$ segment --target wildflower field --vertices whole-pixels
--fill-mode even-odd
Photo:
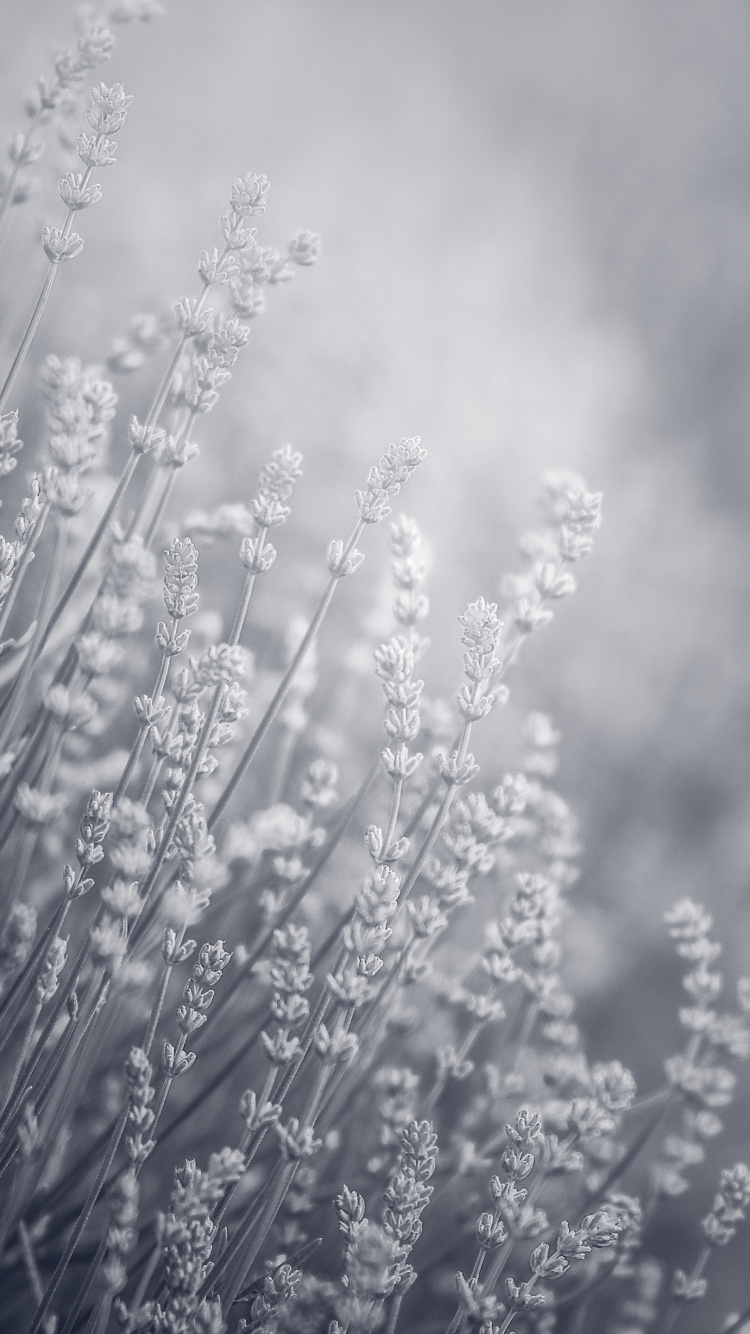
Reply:
[[[747,360],[750,184],[738,165],[750,144],[750,16],[736,4],[466,1],[106,0],[74,9],[56,0],[8,0],[0,15],[0,110],[5,126],[0,226],[0,1334],[742,1334],[749,1330],[750,1013]]]

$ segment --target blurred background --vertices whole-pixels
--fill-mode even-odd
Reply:
[[[247,497],[269,449],[287,440],[306,457],[275,591],[297,613],[309,610],[320,583],[325,544],[349,531],[353,490],[389,440],[420,433],[430,457],[403,500],[423,527],[431,551],[432,651],[423,671],[434,693],[452,690],[460,661],[456,614],[477,594],[498,599],[502,575],[513,565],[515,536],[533,521],[537,478],[547,466],[572,467],[605,496],[604,521],[592,558],[581,566],[579,593],[533,641],[511,680],[511,705],[489,730],[480,755],[489,775],[503,771],[517,754],[519,721],[530,708],[548,711],[565,733],[560,787],[580,816],[586,849],[570,943],[570,969],[596,1056],[619,1055],[645,1088],[658,1079],[661,1055],[674,1047],[679,973],[665,944],[660,914],[684,893],[708,903],[726,944],[727,976],[750,972],[750,450],[750,7],[740,0],[274,0],[168,0],[164,18],[122,31],[105,79],[122,81],[135,98],[101,202],[84,220],[85,252],[59,277],[39,348],[94,361],[137,312],[162,311],[194,287],[198,252],[213,243],[231,179],[249,170],[268,173],[272,191],[258,239],[281,246],[298,226],[323,234],[322,262],[271,296],[230,386],[206,426],[200,458],[182,477],[173,513]],[[8,132],[21,122],[20,98],[72,30],[72,13],[62,0],[2,0],[0,111]],[[343,670],[341,636],[367,624],[386,547],[373,543],[372,574],[346,593],[320,650],[331,671]],[[2,338],[11,344],[42,269],[41,249],[25,245],[18,226]],[[43,187],[29,206],[38,223],[60,221],[53,156],[43,161]],[[128,412],[144,402],[154,369],[119,385]],[[36,408],[31,374],[26,374],[23,436],[32,442]],[[740,1106],[732,1123],[737,1152],[750,1153],[750,1134]]]

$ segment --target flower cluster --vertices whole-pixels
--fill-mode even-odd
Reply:
[[[721,1172],[718,1191],[715,1197],[711,1212],[701,1222],[703,1232],[711,1246],[724,1246],[733,1238],[738,1224],[744,1221],[747,1208],[750,1203],[750,1169],[743,1163],[738,1163],[731,1169],[725,1169]]]
[[[160,1240],[162,1249],[164,1280],[167,1295],[163,1303],[153,1303],[148,1312],[156,1334],[172,1334],[177,1330],[195,1329],[218,1334],[222,1326],[221,1320],[212,1319],[212,1303],[200,1297],[200,1289],[210,1270],[211,1254],[217,1230],[211,1216],[212,1207],[221,1199],[227,1187],[237,1181],[244,1171],[244,1159],[237,1151],[224,1150],[211,1156],[207,1170],[203,1171],[190,1159],[175,1174],[175,1183],[169,1210],[163,1221]]]
[[[397,444],[391,444],[376,466],[371,469],[368,478],[366,488],[354,494],[363,524],[371,524],[379,522],[390,513],[389,500],[398,494],[405,483],[426,456],[426,451],[421,448],[419,437],[404,438]]]
[[[577,474],[561,470],[553,470],[544,474],[541,502],[543,528],[526,533],[519,544],[527,565],[520,573],[506,578],[503,591],[513,600],[513,620],[517,636],[515,652],[522,640],[552,619],[554,613],[547,603],[558,601],[575,591],[577,581],[568,567],[592,551],[594,535],[601,523],[601,494],[588,492],[583,481]]]
[[[742,1016],[717,1011],[715,1004],[723,989],[723,975],[714,966],[721,952],[721,945],[711,937],[712,919],[702,906],[686,898],[677,901],[664,917],[679,956],[691,965],[682,982],[692,1002],[679,1010],[680,1021],[690,1035],[683,1052],[667,1059],[665,1069],[669,1083],[681,1096],[681,1132],[668,1137],[664,1145],[664,1158],[655,1163],[652,1172],[656,1187],[667,1194],[679,1194],[687,1188],[685,1170],[701,1161],[704,1155],[703,1141],[722,1129],[718,1111],[732,1101],[736,1080],[735,1072],[724,1063],[728,1059],[746,1058],[750,1051],[750,1035],[746,1019]]]
[[[294,1059],[300,1048],[300,1039],[296,1036],[290,1036],[291,1030],[297,1028],[308,1019],[309,1003],[305,994],[314,980],[309,967],[311,948],[305,928],[289,925],[273,932],[273,953],[270,971],[270,980],[274,989],[271,1004],[271,1013],[277,1025],[275,1033],[262,1032],[261,1037],[266,1056],[274,1067],[284,1067]]]
[[[23,501],[14,525],[15,539],[11,541],[0,536],[0,611],[5,624],[12,605],[11,592],[16,596],[25,567],[32,556],[34,543],[41,531],[47,508],[46,487],[51,472],[47,471],[42,474],[34,474],[31,480],[29,494]],[[10,463],[15,464],[15,459],[9,459]]]
[[[424,681],[415,678],[416,654],[414,645],[407,638],[395,637],[375,651],[376,672],[382,683],[387,705],[385,728],[390,744],[381,752],[383,767],[394,783],[402,784],[414,774],[422,759],[421,753],[410,754],[409,746],[419,735],[421,724],[419,703]],[[406,849],[400,841],[384,847],[382,831],[378,831],[381,845],[376,854],[376,860],[397,860]]]
[[[384,1232],[395,1242],[392,1260],[394,1270],[392,1281],[393,1288],[409,1286],[415,1277],[407,1258],[422,1232],[421,1217],[433,1193],[433,1187],[428,1184],[435,1171],[437,1159],[437,1139],[430,1121],[410,1121],[401,1134],[399,1156],[384,1196],[385,1205],[382,1222]]]
[[[301,476],[302,455],[292,450],[291,445],[285,445],[273,451],[270,459],[261,470],[255,495],[251,503],[250,512],[258,531],[256,536],[244,538],[240,551],[240,559],[249,573],[268,572],[276,559],[276,551],[272,544],[266,541],[267,530],[284,522],[292,511],[285,502],[290,498],[294,486]]]

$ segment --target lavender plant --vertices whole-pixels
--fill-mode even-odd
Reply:
[[[216,245],[201,252],[197,285],[166,321],[136,315],[127,336],[113,334],[108,373],[132,373],[159,352],[165,362],[153,400],[123,427],[106,369],[51,354],[34,366],[35,336],[60,267],[83,250],[72,220],[100,197],[95,174],[109,164],[131,100],[118,83],[94,85],[76,148],[83,169],[59,181],[66,218],[41,236],[49,269],[3,378],[0,477],[21,462],[22,387],[38,388],[46,405],[46,445],[0,553],[0,839],[4,860],[0,977],[0,1273],[4,1331],[187,1334],[532,1334],[670,1332],[707,1293],[711,1257],[742,1227],[750,1197],[750,1168],[722,1169],[712,1208],[693,1228],[698,1243],[671,1276],[652,1254],[665,1199],[685,1193],[736,1087],[734,1065],[750,1052],[750,978],[739,979],[736,1004],[717,1009],[724,985],[709,913],[685,898],[668,913],[665,926],[685,963],[684,1048],[664,1061],[665,1083],[637,1095],[634,1077],[617,1059],[591,1062],[565,978],[564,927],[581,852],[575,816],[553,785],[561,736],[543,713],[527,719],[519,771],[481,771],[469,748],[476,728],[508,700],[508,677],[526,643],[576,588],[574,569],[593,550],[602,498],[568,471],[543,477],[539,525],[520,542],[521,566],[504,580],[504,607],[480,595],[456,617],[454,702],[430,697],[424,562],[415,520],[390,510],[427,458],[418,437],[388,445],[355,494],[349,537],[330,540],[320,567],[319,592],[302,625],[277,625],[283,667],[253,624],[256,581],[283,579],[283,536],[303,458],[287,443],[272,446],[251,497],[181,519],[174,488],[198,448],[195,437],[231,376],[268,291],[319,259],[319,237],[299,229],[282,252],[257,240],[270,183],[252,171],[232,182]],[[362,566],[368,529],[390,528],[393,634],[370,652],[383,693],[385,744],[351,791],[310,727],[310,701],[342,680],[319,680],[315,652],[337,591]],[[14,136],[0,214],[0,238],[44,147],[42,132],[85,74],[110,57],[115,43],[100,14],[29,101],[27,133]],[[233,541],[242,584],[225,639],[200,627],[202,570],[230,568],[218,542]],[[109,21],[152,16],[154,4],[112,4]],[[126,460],[116,478],[105,461],[110,444]],[[744,1329],[750,1311],[728,1316],[724,1331]],[[148,473],[132,507],[136,471]]]

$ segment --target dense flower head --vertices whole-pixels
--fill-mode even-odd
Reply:
[[[601,1106],[611,1113],[622,1112],[632,1105],[636,1094],[636,1083],[631,1073],[618,1060],[593,1065],[591,1073],[594,1094]]]
[[[316,263],[321,253],[321,239],[318,234],[307,230],[298,230],[291,235],[288,244],[288,256],[294,263],[307,266]]]
[[[397,444],[391,444],[376,466],[370,470],[366,490],[355,492],[355,498],[362,520],[368,524],[377,523],[390,513],[389,498],[395,496],[426,456],[426,451],[420,446],[420,437],[404,438]]]
[[[58,56],[55,63],[56,85],[49,87],[44,79],[38,82],[42,105],[54,106],[59,100],[61,92],[70,84],[82,80],[86,72],[109,59],[115,43],[114,37],[108,29],[94,26],[79,38],[75,49],[67,49]]]
[[[715,1246],[725,1246],[733,1237],[739,1224],[744,1221],[747,1208],[750,1203],[750,1169],[743,1163],[739,1163],[730,1169],[725,1169],[721,1172],[718,1192],[715,1197],[712,1210],[702,1221],[702,1229],[710,1245]]]
[[[133,100],[132,96],[126,96],[122,83],[116,83],[109,87],[102,82],[91,89],[91,103],[86,113],[89,124],[99,135],[108,135],[117,133],[122,127],[125,121],[128,108]]]
[[[249,172],[243,177],[237,178],[233,183],[230,193],[230,204],[235,213],[240,217],[253,216],[262,216],[266,210],[270,183],[266,175]]]
[[[165,568],[164,585],[164,599],[167,612],[175,619],[181,619],[192,615],[197,611],[198,601],[197,551],[190,538],[186,537],[181,539],[175,538],[164,553]]]
[[[263,466],[258,477],[258,491],[269,494],[275,499],[282,502],[288,499],[292,492],[294,485],[302,475],[302,455],[292,449],[291,445],[286,444],[275,449],[270,458]]]

